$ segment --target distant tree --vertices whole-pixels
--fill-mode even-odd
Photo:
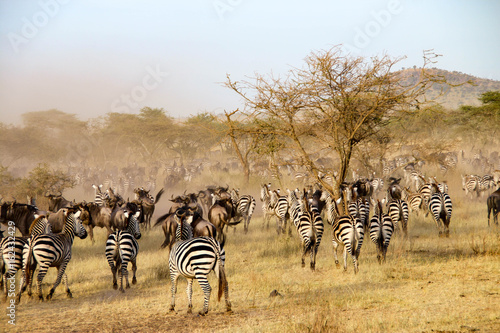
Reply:
[[[477,106],[464,105],[454,113],[454,122],[458,125],[457,130],[460,136],[465,136],[474,143],[480,140],[486,143],[491,143],[498,142],[497,138],[500,131],[500,91],[487,91],[489,92],[482,93],[479,99],[483,105]]]

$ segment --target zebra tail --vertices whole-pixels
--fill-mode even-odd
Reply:
[[[227,287],[227,280],[223,263],[220,256],[220,252],[218,250],[217,255],[218,275],[219,284],[218,285],[218,300],[219,302],[221,298],[224,291]]]
[[[25,270],[26,280],[25,284],[27,287],[30,283],[31,277],[31,270],[32,252],[33,251],[32,244],[33,244],[32,239],[29,239],[29,248],[28,255],[26,261],[26,266]]]

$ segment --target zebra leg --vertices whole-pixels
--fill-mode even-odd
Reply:
[[[63,281],[65,285],[66,289],[66,293],[68,298],[73,298],[72,294],[69,288],[68,278],[66,273],[64,273],[63,277]]]
[[[348,252],[347,246],[344,245],[343,257],[344,263],[344,272],[348,271],[347,270],[347,252]],[[350,252],[352,257],[354,258],[353,254],[352,256],[352,251],[349,251]]]
[[[65,277],[65,270],[69,260],[65,260],[61,265],[57,267],[58,271],[57,277],[55,282],[53,286],[50,290],[49,294],[47,295],[46,299],[49,300],[51,299],[55,290],[60,283],[64,275]],[[67,285],[67,280],[66,283]]]
[[[132,261],[131,259],[132,266],[132,270],[133,274],[132,283],[133,284],[135,285],[137,282],[136,275],[137,267],[136,263],[136,259],[135,257]]]
[[[208,309],[211,291],[211,287],[208,282],[207,277],[205,274],[195,274],[195,276],[199,283],[201,288],[202,288],[204,295],[204,303],[203,310],[198,313],[203,316],[208,313]]]
[[[42,301],[44,300],[42,289],[42,283],[45,276],[48,270],[50,264],[48,263],[44,263],[40,264],[40,267],[37,278],[37,289],[39,300]]]
[[[116,278],[117,270],[117,265],[115,265],[115,262],[113,257],[113,253],[106,253],[107,260],[111,270],[113,279],[113,289],[115,289],[115,291],[118,287],[117,282],[117,276]]]
[[[190,314],[192,313],[192,288],[194,279],[187,279],[187,286],[186,290],[188,299],[188,308],[187,313]]]
[[[125,276],[126,285],[126,289],[130,288],[130,286],[128,278],[128,270],[127,265],[128,267],[128,262],[126,261],[122,261],[121,266],[120,282],[120,286],[119,290],[122,292],[124,292],[123,283],[123,279]]]
[[[177,280],[179,276],[177,272],[172,272],[172,270],[170,271],[171,283],[171,305],[169,310],[170,312],[174,312],[175,310],[175,295],[177,291]]]
[[[337,242],[333,240],[334,255],[336,267],[339,268],[340,268],[340,266],[338,258],[338,254],[337,252],[339,244]]]
[[[313,271],[315,271],[315,265],[317,249],[316,246],[314,246],[311,248],[310,259],[310,269]]]

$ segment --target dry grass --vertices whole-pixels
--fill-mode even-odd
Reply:
[[[111,274],[104,255],[105,232],[97,229],[96,245],[91,245],[90,240],[75,240],[73,258],[67,270],[74,298],[66,299],[63,286],[59,286],[52,301],[42,303],[24,296],[16,311],[16,327],[8,325],[6,316],[0,320],[0,331],[17,332],[158,332],[166,331],[215,332],[500,332],[500,238],[498,228],[487,228],[485,204],[481,201],[472,203],[457,196],[454,206],[450,238],[440,238],[430,217],[410,217],[409,241],[396,236],[390,246],[386,263],[380,266],[376,259],[375,246],[366,238],[361,252],[359,273],[355,275],[350,260],[347,273],[336,268],[333,261],[330,230],[328,226],[318,255],[316,272],[301,267],[299,244],[295,233],[290,237],[277,237],[274,229],[262,230],[262,219],[257,215],[252,221],[249,234],[243,235],[241,227],[229,231],[226,267],[234,313],[226,314],[224,302],[218,303],[213,292],[209,314],[204,317],[186,314],[187,304],[185,282],[181,280],[176,299],[176,314],[169,313],[170,295],[166,251],[158,249],[164,238],[159,229],[143,233],[140,243],[141,251],[138,258],[138,284],[122,293],[112,289]],[[195,284],[193,299],[195,314],[202,306],[203,298],[200,288]],[[46,295],[55,278],[55,269],[45,278],[44,291]],[[216,291],[215,275],[211,275],[211,284]],[[272,290],[277,290],[280,295],[270,298]]]

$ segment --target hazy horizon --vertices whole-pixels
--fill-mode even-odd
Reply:
[[[56,0],[18,1],[0,0],[0,123],[20,124],[20,114],[55,109],[77,115],[82,120],[102,116],[109,112],[137,113],[142,107],[164,108],[172,117],[179,118],[203,112],[220,112],[243,106],[237,95],[221,85],[229,73],[232,79],[239,80],[252,76],[255,72],[281,74],[293,67],[301,67],[304,58],[314,50],[328,49],[340,44],[353,55],[371,56],[387,54],[393,57],[406,56],[399,67],[421,66],[423,50],[432,49],[441,56],[434,67],[500,81],[500,45],[499,41],[500,22],[496,17],[500,9],[500,3],[488,1],[431,1],[407,2],[394,0],[384,1],[311,1],[276,1],[272,2],[235,0],[191,1],[187,3],[175,1],[96,1]]]

